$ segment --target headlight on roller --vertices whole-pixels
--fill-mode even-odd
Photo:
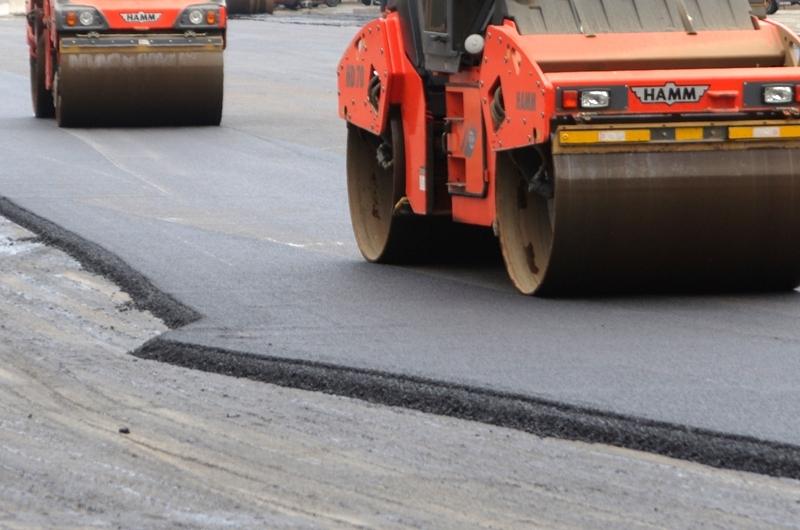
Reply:
[[[580,92],[580,107],[586,109],[600,109],[609,107],[610,103],[610,95],[608,91],[604,90],[587,90]]]
[[[763,94],[763,100],[765,104],[786,104],[791,103],[794,99],[794,86],[765,86]]]
[[[69,4],[64,4],[62,9],[56,11],[57,26],[60,31],[86,31],[103,30],[107,28],[105,20],[98,10],[93,7],[85,6],[77,6]]]
[[[189,12],[188,19],[191,25],[201,25],[204,21],[203,12],[196,9]]]
[[[87,27],[88,26],[93,26],[95,23],[95,17],[93,12],[88,10],[83,10],[79,15],[78,20],[81,26]]]
[[[220,5],[198,5],[191,6],[182,12],[176,25],[177,28],[182,29],[215,28],[218,27],[221,21],[220,10]]]

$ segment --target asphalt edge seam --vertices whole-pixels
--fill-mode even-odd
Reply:
[[[622,415],[523,396],[376,371],[260,355],[174,341],[157,336],[132,353],[138,357],[208,372],[253,380],[276,385],[358,399],[384,406],[393,406],[520,430],[537,436],[603,444],[652,453],[720,468],[790,478],[800,479],[800,447],[792,445]]]
[[[358,399],[385,406],[394,406],[524,431],[538,436],[604,444],[652,453],[720,468],[789,478],[800,479],[800,446],[785,444],[621,415],[523,396],[375,371],[259,355],[179,342],[157,337],[130,353],[137,357],[219,374],[249,379],[282,386]],[[174,330],[203,318],[201,314],[160,290],[147,278],[110,251],[0,196],[0,215],[36,234],[44,243],[63,251],[81,263],[85,269],[109,279],[130,295],[136,308],[149,311]]]
[[[79,262],[87,270],[100,275],[110,280],[130,295],[135,307],[140,310],[149,311],[172,329],[182,327],[200,319],[202,315],[159,289],[146,277],[131,267],[116,255],[105,248],[51,222],[16,204],[7,198],[0,196],[0,215],[36,234],[43,243],[61,250]]]

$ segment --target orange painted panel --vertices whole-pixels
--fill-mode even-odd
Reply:
[[[406,55],[399,18],[395,12],[383,18],[370,22],[356,35],[340,62],[338,69],[339,113],[343,119],[376,135],[381,134],[386,128],[390,112],[394,108],[399,109],[403,123],[406,159],[406,195],[413,211],[420,214],[431,213],[431,176],[428,164],[428,124],[427,107],[422,80]],[[379,98],[370,100],[369,91],[370,83],[380,83]]]
[[[387,123],[389,104],[388,94],[391,90],[395,75],[389,64],[389,48],[385,20],[379,19],[369,23],[361,29],[352,41],[340,62],[338,68],[339,113],[341,117],[352,123],[377,135],[383,131]],[[372,97],[369,95],[372,86]]]
[[[486,45],[480,75],[482,103],[490,147],[495,150],[506,150],[546,142],[550,133],[550,119],[554,112],[555,97],[552,85],[529,54],[522,46],[522,37],[518,34],[514,25],[510,22],[503,26],[490,26],[486,33]],[[500,121],[492,111],[493,103],[498,97],[498,87],[502,93],[504,116]]]
[[[203,4],[203,1],[193,0],[82,0],[75,5],[95,7],[104,17],[109,27],[109,32],[120,31],[143,32],[173,30],[180,14],[189,6]],[[218,26],[225,29],[227,22],[227,12],[224,4],[215,7],[220,13]],[[62,4],[61,10],[69,10],[69,4]],[[137,16],[142,14],[150,15],[149,17]]]

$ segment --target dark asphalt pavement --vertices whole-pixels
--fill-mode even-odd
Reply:
[[[233,20],[226,60],[226,101],[222,128],[59,130],[52,121],[39,121],[31,117],[22,19],[0,20],[0,194],[117,254],[167,292],[206,316],[200,321],[166,334],[172,340],[266,355],[368,369],[524,395],[682,425],[800,445],[800,294],[636,297],[548,300],[515,295],[499,262],[454,263],[409,269],[366,265],[361,261],[350,231],[345,192],[345,128],[336,115],[335,65],[356,28]]]

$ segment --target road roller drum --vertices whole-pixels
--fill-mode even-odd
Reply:
[[[800,283],[800,179],[796,174],[800,158],[800,142],[783,145],[731,146],[724,150],[642,150],[614,152],[559,152],[553,156],[554,197],[546,199],[529,187],[525,174],[505,155],[501,156],[498,175],[498,230],[512,279],[522,292],[554,293],[605,292],[623,288],[657,291],[695,290],[792,289]]]
[[[31,72],[35,114],[39,117],[55,116],[59,126],[169,125],[217,125],[221,122],[223,99],[223,57],[227,19],[225,4],[217,2],[195,3],[190,0],[148,3],[145,10],[140,3],[110,2],[102,0],[77,6],[43,0],[42,4],[30,3],[28,36],[31,47]]]
[[[643,12],[636,1],[454,0],[394,0],[385,15],[359,30],[338,67],[339,115],[348,122],[348,186],[356,241],[367,259],[378,263],[405,262],[418,253],[427,232],[425,220],[447,218],[453,223],[491,228],[497,237],[510,279],[521,293],[542,295],[629,290],[701,290],[794,289],[800,282],[800,40],[793,32],[755,12],[749,0],[656,0]],[[466,238],[458,243],[469,248],[474,242]]]

